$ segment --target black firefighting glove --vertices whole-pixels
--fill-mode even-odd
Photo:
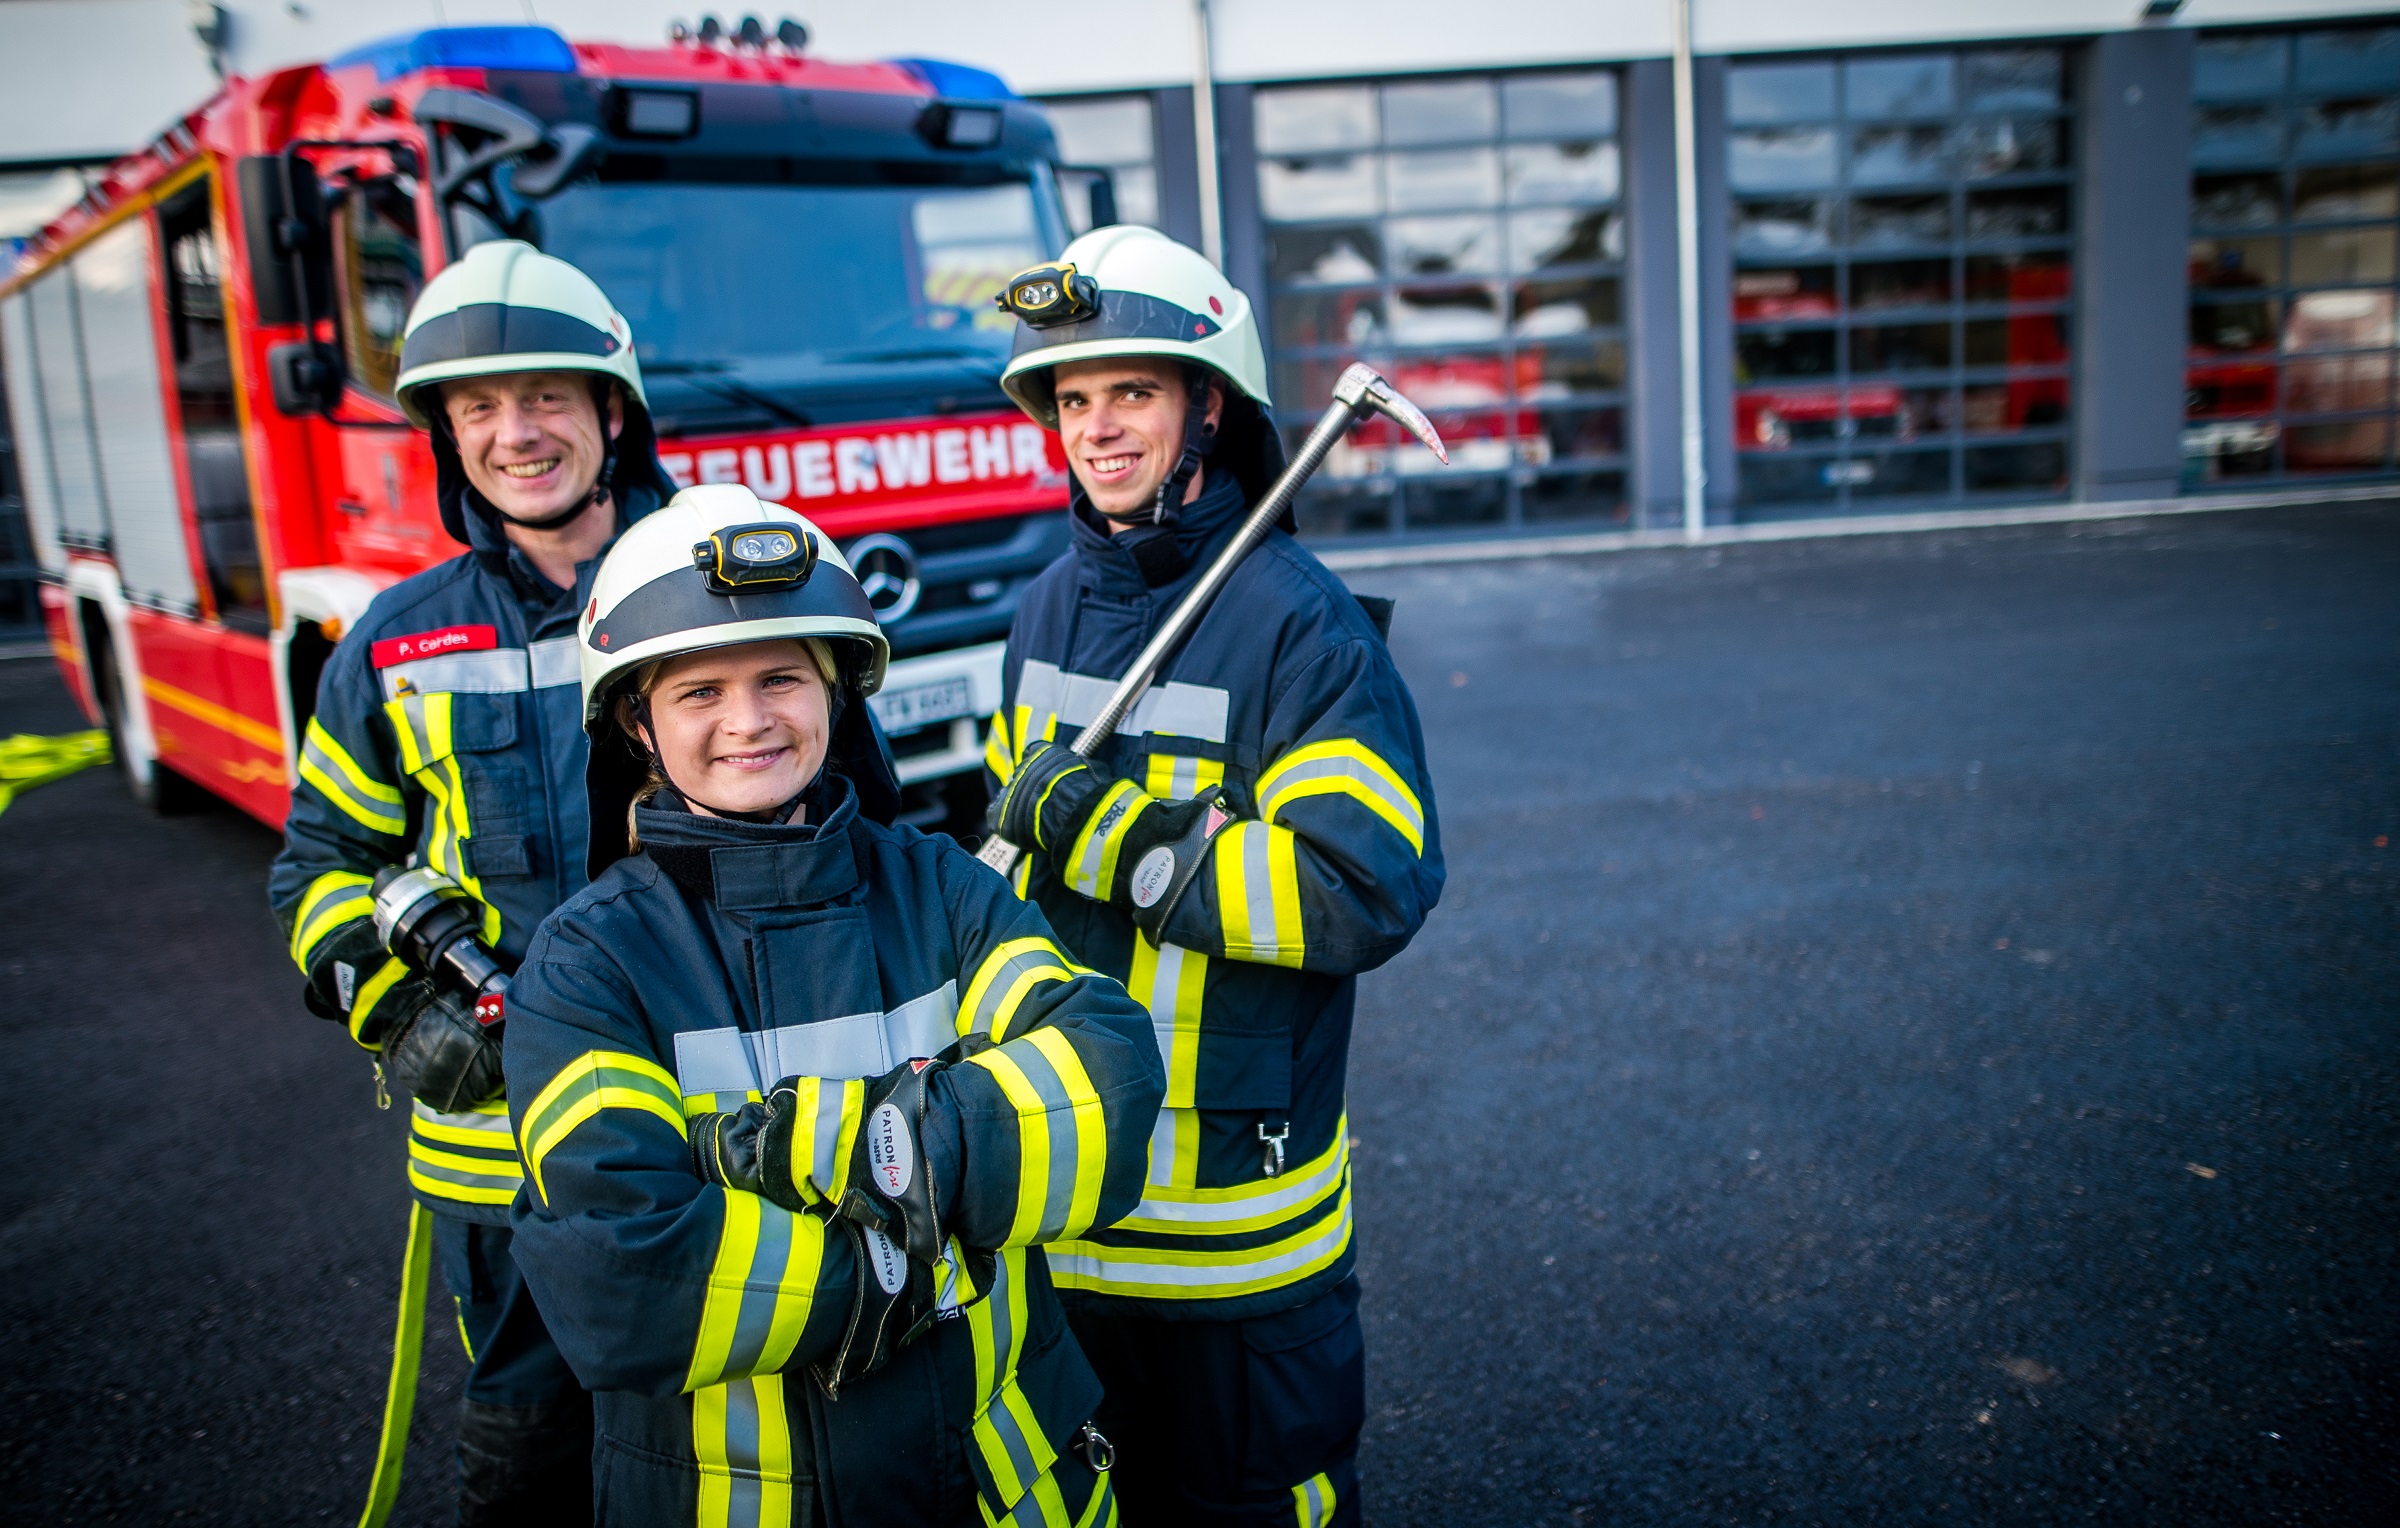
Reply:
[[[390,958],[371,918],[360,917],[322,938],[312,952],[307,969],[304,1002],[314,1015],[337,1022],[350,1023],[352,1006],[359,991]]]
[[[862,1118],[837,1211],[846,1219],[879,1231],[898,1244],[912,1261],[929,1265],[939,1261],[946,1238],[942,1213],[945,1192],[924,1142],[929,1085],[950,1062],[920,1058],[907,1061],[867,1086]]]
[[[415,1099],[440,1112],[458,1112],[498,1095],[503,1089],[502,1052],[498,1038],[477,1018],[474,1006],[458,996],[433,989],[427,982],[424,1001],[396,1014],[381,1038],[381,1060],[386,1073]]]
[[[1035,739],[986,813],[985,828],[1025,851],[1060,853],[1071,845],[1114,778],[1055,739]]]
[[[1165,801],[1150,797],[1125,832],[1108,901],[1127,908],[1133,921],[1155,944],[1163,941],[1163,930],[1205,866],[1214,840],[1237,820],[1221,786],[1212,786],[1190,800]],[[1137,798],[1128,797],[1116,809],[1129,808]]]
[[[842,1337],[828,1357],[811,1366],[811,1372],[830,1399],[837,1399],[842,1386],[883,1366],[897,1352],[920,1335],[933,1322],[936,1292],[934,1268],[906,1253],[897,1242],[873,1228],[835,1214],[826,1220],[827,1239],[846,1238],[853,1248],[855,1269],[853,1302]]]
[[[695,1172],[704,1181],[757,1194],[795,1214],[808,1205],[795,1174],[805,1175],[809,1164],[792,1161],[791,1139],[797,1116],[798,1076],[782,1079],[759,1101],[744,1104],[738,1111],[702,1113],[690,1121],[689,1138]]]

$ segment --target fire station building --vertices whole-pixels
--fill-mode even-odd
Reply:
[[[1926,5],[1919,0],[1691,0],[1691,92],[1677,94],[1673,0],[1392,0],[1368,9],[1309,0],[1163,0],[1042,14],[953,0],[842,5],[811,13],[812,49],[837,58],[939,53],[990,68],[1050,106],[1068,162],[1109,170],[1119,215],[1209,248],[1265,313],[1275,395],[1292,429],[1305,429],[1347,362],[1365,358],[1436,415],[1457,465],[1357,438],[1333,457],[1305,504],[1304,531],[1320,541],[1678,525],[1685,517],[1683,264],[1696,266],[1698,422],[1709,523],[1976,506],[2160,499],[2234,491],[2316,492],[2395,477],[2395,243],[2400,240],[2400,16],[2365,6],[2267,0],[2023,0],[2011,6]],[[328,0],[313,6],[232,6],[217,61],[249,73],[434,18]],[[650,39],[699,13],[641,0],[545,0],[538,19],[570,35]],[[117,99],[154,115],[205,92],[206,53],[189,44],[203,89],[119,88]],[[113,0],[186,30],[184,0]],[[19,15],[102,7],[22,0]],[[37,89],[5,112],[9,125],[42,108]],[[526,10],[510,0],[487,19],[521,23]],[[448,0],[448,24],[487,18]],[[127,121],[119,149],[158,129]]]

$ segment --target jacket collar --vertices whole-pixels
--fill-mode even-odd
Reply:
[[[1205,567],[1210,554],[1248,510],[1248,502],[1237,477],[1212,465],[1207,469],[1199,497],[1181,508],[1169,527],[1186,564],[1183,572],[1163,584],[1149,584],[1123,537],[1111,536],[1107,521],[1092,508],[1078,483],[1070,494],[1071,540],[1081,565],[1083,585],[1098,592],[1126,598],[1154,597],[1171,601]]]
[[[634,815],[643,850],[676,882],[728,912],[764,913],[823,905],[842,899],[860,883],[850,830],[858,818],[857,794],[843,775],[828,773],[825,783],[833,805],[806,824],[759,824],[700,815],[676,806],[639,806]]]

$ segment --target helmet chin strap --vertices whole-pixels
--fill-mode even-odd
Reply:
[[[556,530],[574,521],[596,505],[608,503],[614,495],[610,486],[617,463],[617,435],[608,428],[609,406],[617,384],[609,378],[595,378],[591,386],[598,415],[602,440],[602,459],[591,489],[568,506],[546,517],[528,518],[509,514],[469,485],[469,490],[504,524],[533,531]],[[435,414],[435,425],[449,435],[449,423],[445,415]],[[456,438],[451,435],[451,446],[457,450]]]
[[[1158,488],[1146,517],[1149,526],[1172,525],[1190,484],[1214,448],[1217,428],[1209,422],[1210,375],[1201,367],[1185,365],[1187,404],[1180,450],[1175,466]],[[1114,513],[1100,510],[1104,517],[1124,523],[1142,523],[1142,512]]]

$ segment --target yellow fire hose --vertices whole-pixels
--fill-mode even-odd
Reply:
[[[108,762],[111,756],[107,733],[99,728],[51,737],[19,733],[0,741],[0,811],[5,811],[19,792],[60,779],[88,766]]]
[[[401,1291],[382,1431],[367,1505],[360,1521],[360,1528],[381,1528],[390,1515],[399,1490],[417,1385],[432,1252],[432,1215],[422,1204],[412,1200]]]

